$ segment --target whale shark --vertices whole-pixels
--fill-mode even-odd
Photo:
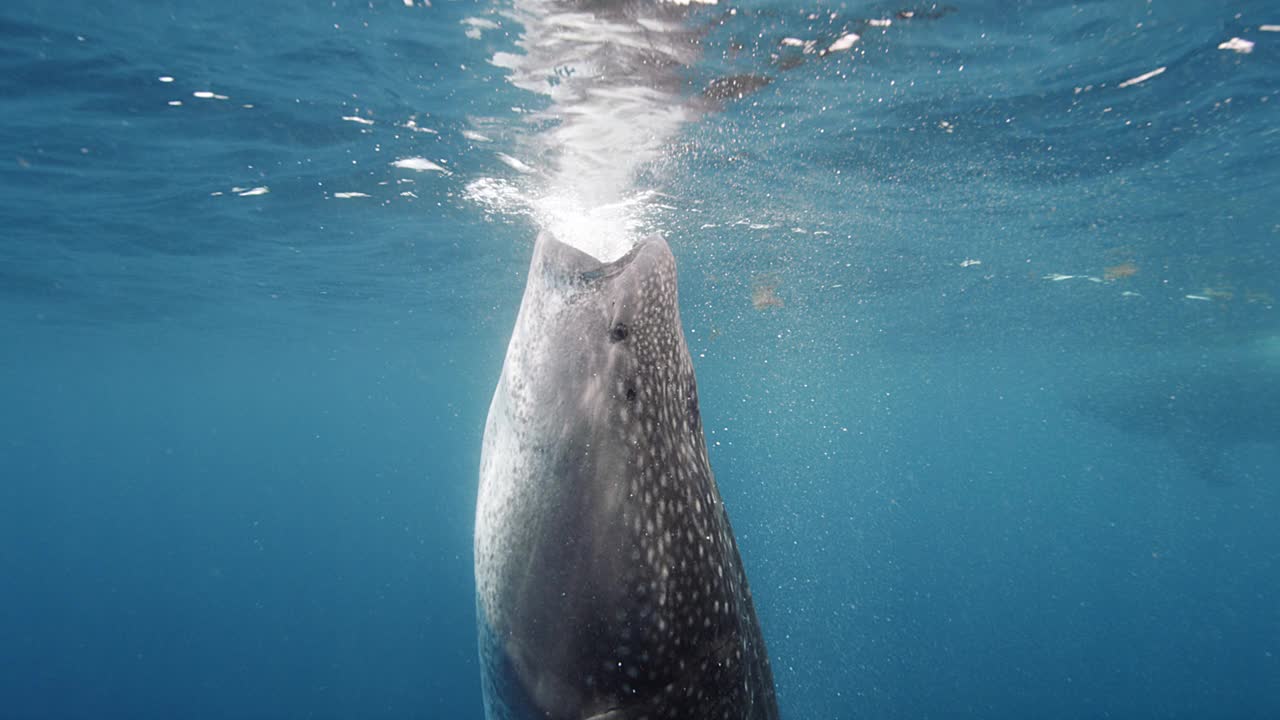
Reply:
[[[1214,484],[1227,484],[1233,479],[1222,458],[1232,447],[1248,443],[1280,446],[1280,356],[1267,343],[1255,343],[1238,348],[1221,349],[1148,365],[1138,366],[1092,381],[1074,403],[1077,411],[1129,434],[1162,440],[1200,477]]]
[[[675,260],[664,238],[652,235],[616,261],[605,263],[544,233],[537,238],[524,295],[486,422],[481,457],[474,547],[478,636],[484,706],[487,720],[639,720],[643,718],[770,720],[779,717],[772,673],[737,544],[708,459],[693,368],[679,317]]]

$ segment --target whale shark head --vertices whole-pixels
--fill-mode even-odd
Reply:
[[[674,258],[664,239],[651,236],[615,262],[603,263],[544,234],[537,242],[522,305],[486,426],[476,527],[477,598],[487,711],[490,718],[718,717],[727,711],[732,718],[776,718],[772,679],[738,551],[708,462],[693,370],[680,322]]]

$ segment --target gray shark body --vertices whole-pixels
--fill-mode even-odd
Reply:
[[[1117,374],[1093,383],[1087,394],[1078,399],[1075,407],[1085,414],[1131,434],[1164,440],[1198,475],[1213,483],[1230,482],[1221,460],[1226,449],[1243,443],[1280,444],[1280,364],[1268,357],[1245,353],[1232,353],[1219,356],[1202,356],[1178,363]]]
[[[488,720],[638,720],[642,718],[765,720],[778,717],[771,671],[737,546],[708,462],[693,371],[678,313],[674,259],[664,239],[654,236],[614,263],[604,264],[543,234],[537,242],[525,294],[487,422],[482,453],[475,544],[477,606],[484,701]]]

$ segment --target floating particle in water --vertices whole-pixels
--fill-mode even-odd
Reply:
[[[1254,42],[1237,37],[1233,37],[1229,40],[1221,43],[1217,46],[1219,50],[1233,51],[1242,54],[1248,54],[1252,52],[1255,44]]]
[[[1103,278],[1108,281],[1112,281],[1132,277],[1138,273],[1138,267],[1133,262],[1125,262],[1120,264],[1104,268]]]
[[[777,290],[780,284],[780,280],[776,274],[757,275],[752,281],[752,305],[756,310],[761,311],[771,307],[784,307],[784,301],[777,294]]]
[[[534,168],[520,160],[504,153],[499,153],[495,154],[498,159],[505,164],[521,173],[530,174],[536,172]]]
[[[1117,87],[1124,88],[1142,83],[1163,73],[1167,70],[1167,66],[1163,66],[1153,70],[1122,82]]]
[[[438,135],[438,131],[431,128],[419,125],[414,118],[410,118],[401,126],[416,132]]]
[[[448,175],[449,171],[442,166],[425,158],[419,157],[411,157],[399,159],[391,163],[392,166],[399,168],[412,170],[420,172],[429,171],[439,172]]]
[[[848,33],[836,40],[827,50],[828,53],[844,51],[850,49],[861,37],[856,33]]]
[[[1201,290],[1200,295],[1213,300],[1228,301],[1234,298],[1234,291],[1228,287],[1206,287]]]

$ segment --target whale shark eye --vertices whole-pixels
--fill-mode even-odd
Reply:
[[[625,395],[627,402],[633,402],[636,398],[636,391],[634,387],[626,387]]]
[[[609,340],[614,343],[619,342],[627,338],[629,334],[629,329],[627,325],[623,323],[618,323],[609,330]]]

